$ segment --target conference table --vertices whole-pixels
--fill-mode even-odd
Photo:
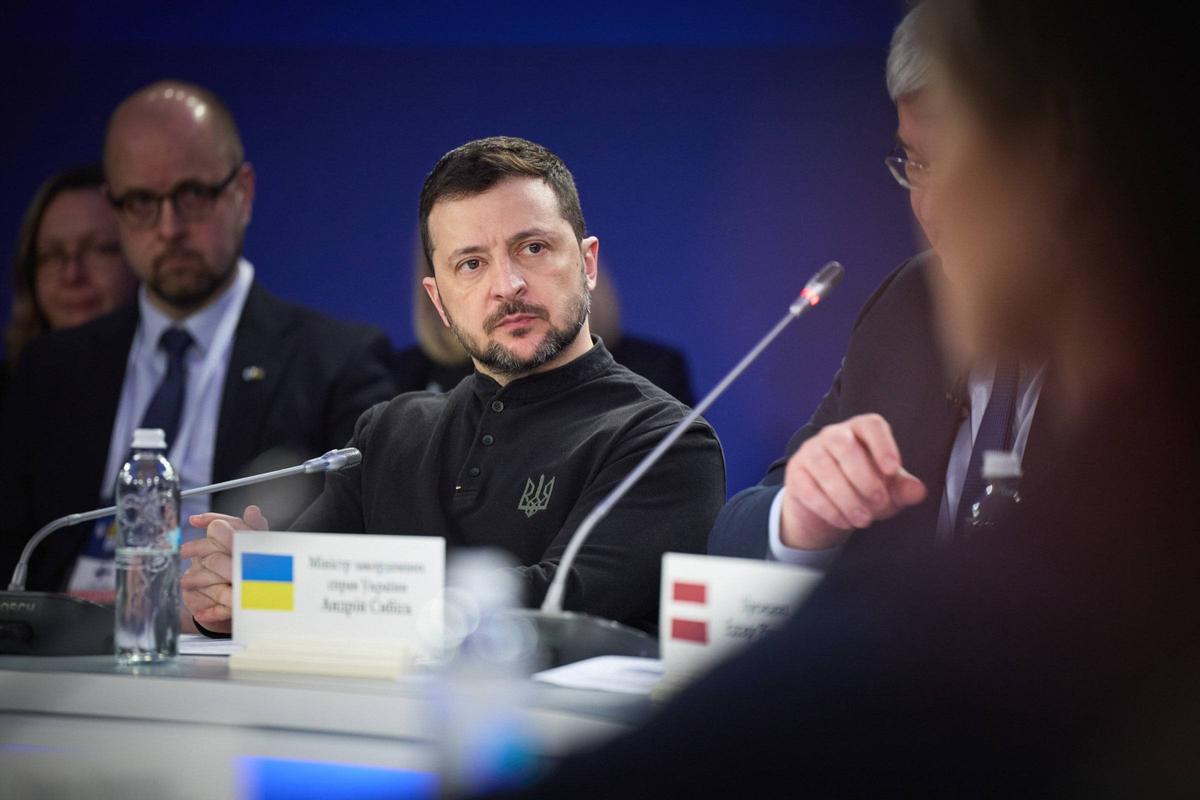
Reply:
[[[133,667],[118,665],[111,656],[62,657],[0,656],[0,797],[179,798],[431,797],[437,780],[444,719],[434,698],[437,676],[420,671],[395,680],[387,680],[231,671],[228,657],[186,654],[169,663]],[[547,763],[573,749],[600,742],[634,726],[654,709],[647,697],[555,686],[518,677],[512,687],[517,721],[530,738],[534,760]]]

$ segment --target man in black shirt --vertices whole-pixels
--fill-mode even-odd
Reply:
[[[445,395],[406,393],[361,415],[350,444],[364,453],[361,468],[329,476],[324,492],[293,526],[299,530],[443,536],[450,546],[490,546],[505,549],[519,561],[529,605],[541,602],[569,539],[587,513],[685,416],[686,408],[646,380],[619,366],[589,328],[590,291],[596,286],[599,240],[586,234],[574,180],[562,161],[544,148],[522,139],[498,137],[469,143],[445,155],[426,180],[420,200],[421,239],[431,272],[422,282],[441,318],[472,357],[477,373]],[[595,530],[572,566],[565,607],[655,630],[660,563],[663,552],[700,552],[725,495],[723,455],[709,425],[698,422]],[[231,618],[230,555],[233,529],[267,525],[253,505],[241,519],[209,513],[193,518],[193,524],[207,527],[207,538],[184,547],[194,564],[184,577],[185,602],[199,624],[210,631],[228,632]]]

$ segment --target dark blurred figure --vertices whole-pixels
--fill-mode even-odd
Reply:
[[[779,633],[712,672],[638,732],[563,764],[530,797],[854,796],[1194,796],[1200,784],[1200,527],[1189,506],[1199,445],[1190,374],[1197,362],[1195,191],[1200,174],[1190,66],[1195,30],[1187,6],[1159,4],[1148,12],[1071,0],[928,0],[925,35],[939,65],[939,102],[946,121],[933,161],[939,165],[930,200],[941,214],[947,323],[965,348],[1051,360],[1055,395],[1071,413],[1052,432],[1059,456],[1053,482],[1031,488],[1008,525],[950,546],[883,558],[862,549],[838,562],[806,605]]]
[[[428,390],[440,393],[449,391],[474,371],[470,358],[428,300],[420,281],[427,275],[423,252],[419,246],[414,251],[413,271],[413,328],[419,345],[400,351],[397,356],[395,374],[399,392]],[[593,332],[602,339],[616,362],[647,379],[686,405],[694,404],[685,355],[677,349],[640,338],[623,334],[620,327],[619,300],[610,274],[606,271],[592,294],[591,319]]]
[[[47,332],[82,324],[132,301],[137,281],[121,254],[116,215],[102,192],[103,176],[99,164],[68,169],[48,178],[37,191],[23,218],[12,268],[13,303],[9,325],[5,332],[5,365],[0,371],[0,395],[2,399],[10,370],[14,368],[26,343]]]

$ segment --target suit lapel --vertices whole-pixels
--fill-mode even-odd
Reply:
[[[1054,372],[1051,367],[1047,367],[1046,374],[1039,396],[1022,461],[1022,479],[1023,493],[1028,494],[1028,488],[1054,483],[1051,479],[1055,475],[1056,456],[1059,451],[1055,441],[1060,442],[1062,432],[1055,401],[1059,393],[1054,380]]]
[[[921,405],[921,411],[917,416],[920,428],[908,440],[920,443],[911,449],[911,456],[905,456],[906,468],[925,483],[928,493],[926,500],[910,512],[910,527],[928,535],[928,541],[933,541],[944,491],[947,465],[954,441],[962,422],[962,405],[956,398],[953,382],[946,381],[939,373],[931,377]]]
[[[89,402],[77,404],[78,416],[72,443],[73,457],[82,468],[66,472],[84,481],[92,481],[92,485],[80,485],[77,489],[79,499],[87,498],[84,505],[95,502],[98,486],[94,484],[96,477],[105,474],[113,430],[121,395],[130,349],[139,318],[136,302],[114,315],[112,327],[102,331],[92,340],[88,359],[84,362],[89,376],[88,394]]]
[[[111,502],[111,498],[102,496],[100,483],[106,471],[110,445],[128,361],[129,352],[139,319],[138,306],[134,303],[112,314],[111,323],[96,330],[74,375],[87,375],[86,402],[72,402],[69,411],[63,408],[56,416],[61,420],[71,420],[62,427],[68,433],[64,440],[64,452],[70,452],[72,461],[79,468],[63,470],[59,476],[63,482],[61,501],[54,514],[86,510]],[[75,560],[92,528],[92,523],[85,523],[59,533],[46,540],[31,563],[30,585],[63,589]]]
[[[229,480],[262,450],[261,438],[266,414],[282,379],[289,349],[285,334],[288,323],[288,309],[255,283],[250,290],[237,327],[228,365],[219,415],[213,465],[213,481]]]
[[[913,315],[909,323],[920,345],[912,353],[916,356],[911,373],[901,378],[898,386],[923,386],[906,429],[896,432],[906,469],[924,482],[928,491],[926,502],[902,515],[905,528],[930,542],[934,541],[950,453],[963,418],[963,404],[960,384],[944,355],[935,330],[929,271],[941,268],[934,262],[928,262],[922,272],[924,283],[921,294],[912,305]]]

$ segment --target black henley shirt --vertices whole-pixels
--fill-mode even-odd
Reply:
[[[367,410],[357,422],[350,444],[364,454],[360,468],[329,474],[323,494],[299,517],[292,529],[308,531],[442,536],[449,548],[491,546],[510,552],[522,566],[530,606],[541,603],[569,539],[585,517],[686,414],[687,408],[648,381],[616,363],[598,339],[589,352],[560,368],[511,381],[506,387],[477,372],[446,394],[407,393]],[[657,623],[661,555],[666,552],[704,553],[709,531],[725,500],[724,454],[712,427],[702,421],[696,423],[595,529],[575,560],[565,596],[565,606],[655,632]]]

